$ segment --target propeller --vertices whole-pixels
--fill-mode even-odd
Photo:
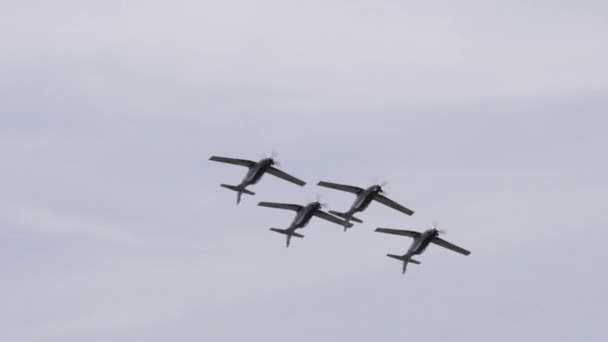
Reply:
[[[323,209],[328,207],[328,204],[324,202],[321,202],[321,198],[322,198],[321,194],[316,194],[314,202],[321,204],[320,205],[322,209],[323,207]]]
[[[434,220],[436,221],[433,221],[432,229],[433,229],[437,231],[439,235],[446,235],[447,233],[447,231],[446,230],[442,230],[438,229],[439,225],[438,221]]]
[[[277,157],[278,153],[276,150],[273,150],[269,156],[267,153],[263,153],[262,156],[263,159],[270,159],[273,161],[273,165],[280,168],[281,162],[275,159]]]
[[[381,188],[381,191],[380,191],[383,195],[388,196],[388,192],[385,190],[384,189],[389,183],[388,181],[384,180],[380,181],[376,178],[375,177],[372,181],[373,184],[375,184]]]

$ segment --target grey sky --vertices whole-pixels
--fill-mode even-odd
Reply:
[[[0,236],[0,340],[15,342],[52,341],[272,341],[399,340],[423,338],[427,341],[604,341],[608,280],[604,270],[606,231],[608,88],[607,5],[600,1],[428,1],[423,3],[411,1],[67,1],[17,1],[0,5]],[[390,196],[417,211],[411,218],[377,205],[362,215],[365,223],[346,233],[328,223],[313,221],[303,232],[306,237],[285,250],[284,239],[267,228],[287,226],[292,214],[254,206],[259,200],[303,202],[321,194],[333,209],[346,209],[353,197],[312,186],[321,179],[363,185],[374,179],[388,179]],[[234,194],[217,185],[238,182],[245,170],[206,161],[211,154],[255,159],[276,148],[285,170],[311,183],[303,189],[269,177],[253,189],[259,194],[236,207]],[[383,255],[405,251],[409,240],[372,233],[377,226],[425,229],[435,218],[448,232],[448,239],[474,251],[469,258],[431,247],[404,278],[397,263]]]

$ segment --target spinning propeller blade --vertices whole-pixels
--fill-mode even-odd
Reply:
[[[389,182],[385,180],[384,180],[379,183],[375,183],[381,188],[381,193],[386,196],[388,196],[388,192],[383,188],[386,187],[389,183]]]
[[[432,229],[436,230],[439,234],[440,235],[446,235],[448,231],[444,230],[437,229],[439,228],[439,224],[438,221],[434,220],[433,223]]]
[[[273,150],[269,156],[265,151],[262,155],[262,159],[270,159],[273,161],[273,165],[277,167],[280,167],[281,164],[280,161],[275,159],[277,157],[278,153],[276,150]]]
[[[321,202],[322,196],[321,194],[317,194],[315,197],[315,201],[313,202],[319,203],[321,206],[321,208],[327,208],[328,206],[328,204],[324,202]]]

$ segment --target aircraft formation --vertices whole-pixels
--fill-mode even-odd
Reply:
[[[259,202],[258,206],[270,208],[295,211],[295,215],[288,228],[270,228],[270,230],[286,236],[286,247],[290,246],[292,237],[302,238],[305,236],[295,231],[305,228],[310,222],[313,217],[322,219],[343,227],[345,231],[353,227],[353,223],[364,223],[355,214],[364,212],[373,201],[378,202],[409,216],[414,215],[413,211],[387,197],[383,188],[384,184],[377,184],[364,188],[349,185],[320,181],[317,186],[350,193],[355,195],[355,200],[347,211],[343,212],[331,210],[327,212],[323,210],[326,205],[320,203],[319,199],[304,205],[287,203],[265,202]],[[256,162],[251,160],[213,156],[209,158],[212,161],[246,167],[248,170],[241,182],[237,185],[220,184],[225,188],[236,192],[238,205],[241,201],[243,193],[254,197],[255,193],[247,189],[247,187],[257,184],[265,174],[269,174],[299,186],[305,186],[306,182],[279,169],[280,164],[276,159],[276,152],[269,157],[265,157]],[[431,243],[464,255],[469,255],[470,251],[453,244],[439,237],[444,232],[438,229],[436,222],[430,229],[420,232],[409,230],[386,228],[377,228],[374,232],[409,237],[413,239],[407,251],[404,255],[387,254],[387,257],[402,261],[402,273],[406,272],[408,264],[421,264],[412,257],[423,253]]]

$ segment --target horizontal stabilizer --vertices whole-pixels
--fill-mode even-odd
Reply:
[[[387,258],[388,257],[399,260],[400,261],[405,261],[407,260],[408,262],[409,263],[417,264],[418,265],[422,263],[418,261],[413,259],[407,259],[406,257],[406,256],[395,255],[391,254],[387,254]]]
[[[390,254],[385,255],[388,257],[402,261],[404,261],[405,257],[403,256],[396,255]]]
[[[348,217],[346,214],[346,213],[339,212],[331,210],[330,209],[329,213],[342,218],[346,220]],[[351,221],[359,223],[363,223],[364,222],[360,219],[354,216],[352,216],[348,219]]]
[[[270,230],[281,234],[288,235],[296,237],[303,238],[304,236],[298,233],[296,233],[292,230],[282,229],[274,228],[270,228]]]
[[[255,193],[246,189],[240,188],[237,186],[229,185],[225,184],[221,184],[221,187],[238,192],[244,193],[250,195],[255,195]]]

